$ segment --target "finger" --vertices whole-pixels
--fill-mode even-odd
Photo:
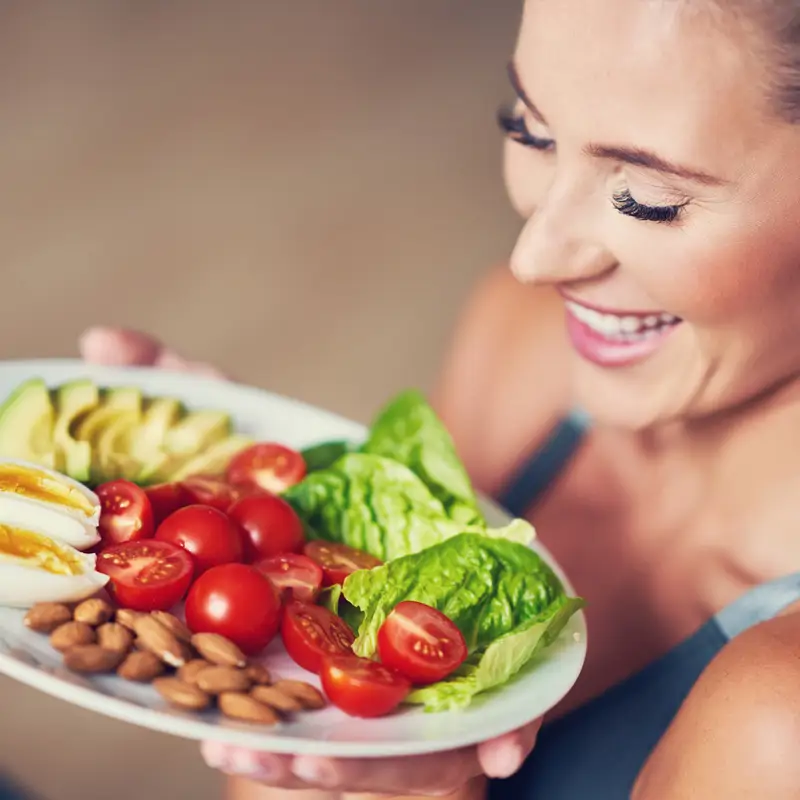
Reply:
[[[162,349],[155,361],[155,366],[163,369],[184,372],[188,372],[206,377],[214,378],[223,380],[227,379],[227,375],[211,365],[206,363],[189,361],[172,350],[166,349]]]
[[[474,777],[482,773],[475,748],[465,748],[461,750],[415,757],[384,759],[344,759],[336,760],[313,756],[297,756],[292,763],[293,774],[309,785],[358,793],[381,793],[395,796],[412,794],[435,796],[445,796],[461,787]]]
[[[535,745],[536,739],[542,723],[540,719],[520,729],[483,743],[478,746],[478,757],[481,769],[485,775],[491,778],[508,778],[519,770]]]
[[[80,356],[88,362],[112,366],[121,366],[138,365],[147,366],[155,364],[163,349],[159,341],[152,337],[137,331],[107,327],[95,327],[84,332],[79,341]]]
[[[228,775],[262,783],[272,787],[291,789],[307,788],[305,784],[291,772],[291,757],[249,750],[219,742],[207,741],[201,744],[201,753],[207,765]]]

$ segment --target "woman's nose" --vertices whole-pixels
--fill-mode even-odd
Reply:
[[[511,270],[520,282],[551,283],[592,279],[613,268],[617,262],[598,239],[596,214],[600,213],[591,199],[580,199],[577,187],[561,186],[555,183],[524,226],[511,257]]]

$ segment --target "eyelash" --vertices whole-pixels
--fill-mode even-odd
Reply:
[[[685,204],[664,206],[649,206],[637,202],[627,188],[614,193],[612,200],[613,207],[620,213],[638,220],[667,224],[675,222],[678,218]],[[527,127],[524,118],[506,109],[501,109],[498,113],[498,123],[503,132],[512,140],[524,146],[544,152],[555,150],[555,140],[537,137],[531,134]]]
[[[552,139],[537,137],[530,133],[523,117],[516,114],[506,109],[501,109],[498,113],[497,117],[498,123],[502,131],[512,140],[524,146],[544,152],[550,151],[555,148],[555,141]]]

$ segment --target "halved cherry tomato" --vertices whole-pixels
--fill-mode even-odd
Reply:
[[[289,600],[294,600],[307,603],[313,603],[318,595],[322,585],[323,575],[322,569],[313,561],[305,556],[294,553],[286,553],[270,558],[261,560],[255,563],[254,567],[271,580],[281,596]]]
[[[102,484],[95,490],[101,502],[101,510],[98,531],[101,537],[103,547],[152,537],[154,530],[153,512],[150,501],[142,488],[131,482],[119,479]]]
[[[320,674],[323,689],[331,703],[353,717],[377,717],[390,713],[404,700],[411,690],[411,684],[408,679],[386,666],[374,661],[352,655],[325,656]]]
[[[346,545],[319,540],[307,542],[303,550],[304,554],[320,565],[323,569],[325,586],[343,583],[347,576],[361,569],[371,569],[381,566],[382,562],[368,553],[356,549]]]
[[[234,485],[254,485],[275,494],[279,494],[302,480],[306,473],[306,464],[301,454],[280,444],[264,442],[254,445],[240,452],[231,460],[226,473],[227,480]]]
[[[193,556],[196,567],[196,577],[212,567],[227,563],[242,562],[244,547],[242,534],[234,522],[224,513],[210,506],[190,505],[178,510],[169,516],[159,527],[155,536],[156,540],[169,542],[185,549]]]
[[[317,606],[293,602],[286,606],[281,627],[281,635],[285,648],[290,656],[298,665],[311,672],[319,673],[323,658],[328,655],[352,654],[352,645],[355,640],[353,632],[343,620],[322,606]]]
[[[150,501],[153,510],[154,524],[156,528],[171,514],[183,507],[190,504],[191,500],[184,488],[178,483],[167,483],[146,487],[144,490]]]
[[[214,476],[196,475],[179,482],[181,486],[188,496],[188,503],[212,506],[225,513],[239,497],[237,490],[223,479]]]
[[[247,496],[236,501],[228,510],[229,516],[244,530],[245,560],[250,562],[289,552],[301,552],[305,540],[302,522],[290,504],[281,498],[264,493]]]
[[[97,557],[96,570],[109,576],[108,590],[120,606],[140,611],[169,610],[181,600],[189,587],[194,571],[194,564],[188,552],[167,542],[146,540],[127,542],[104,549]]]
[[[379,628],[377,640],[378,652],[382,663],[396,670],[418,685],[430,684],[444,679],[462,664],[468,655],[467,645],[458,627],[445,615],[433,607],[414,601],[403,601],[396,606]]]
[[[269,580],[254,568],[243,564],[227,564],[210,569],[194,582],[188,594],[185,605],[186,624],[195,633],[207,632],[220,634],[233,642],[247,655],[254,655],[261,651],[275,636],[279,628],[281,607],[277,592]]]

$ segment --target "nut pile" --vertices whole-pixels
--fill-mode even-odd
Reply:
[[[273,681],[269,671],[261,664],[251,663],[234,643],[220,635],[208,633],[193,634],[180,619],[166,612],[141,613],[125,609],[116,609],[102,598],[91,598],[73,608],[61,603],[40,603],[29,609],[24,624],[32,630],[49,635],[51,645],[63,654],[64,664],[73,671],[83,673],[115,673],[126,680],[151,684],[168,703],[184,710],[205,710],[215,704],[224,715],[237,720],[266,725],[274,725],[291,714],[324,707],[326,701],[316,688],[304,682],[287,680]]]

